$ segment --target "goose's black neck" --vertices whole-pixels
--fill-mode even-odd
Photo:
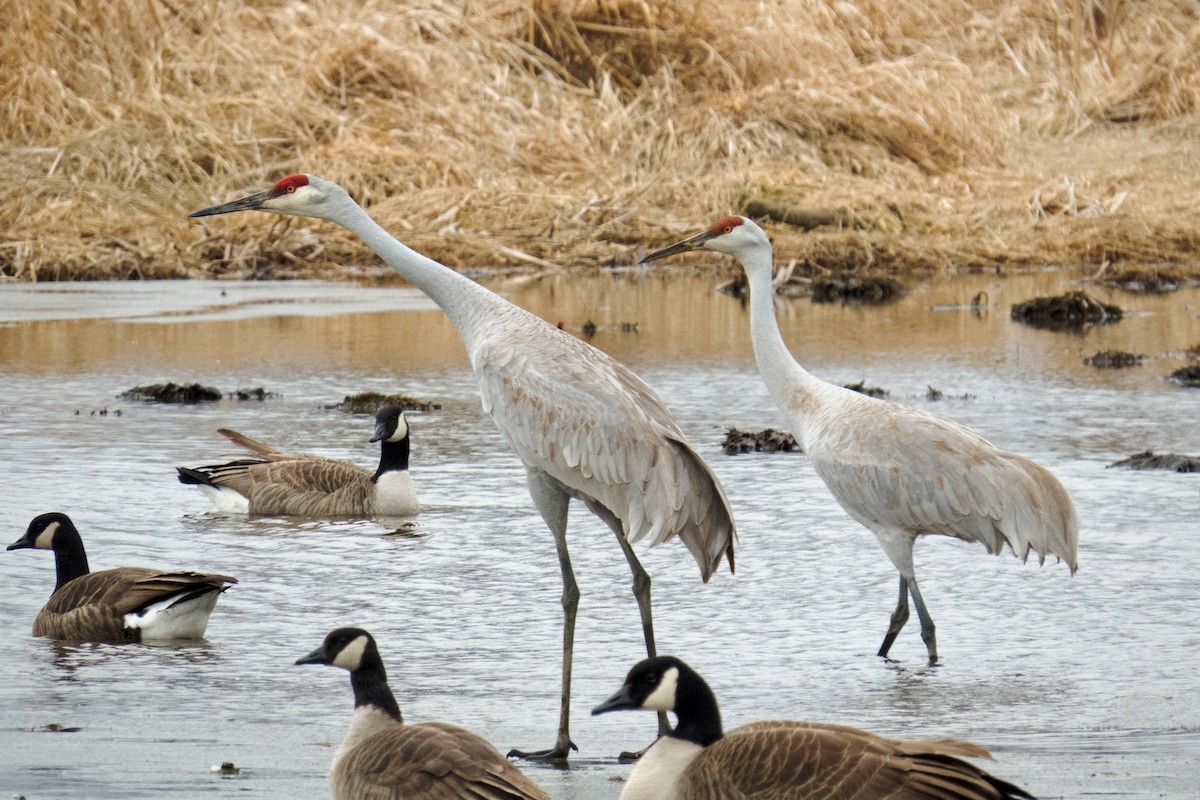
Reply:
[[[700,675],[687,667],[683,667],[680,671],[676,693],[674,709],[678,722],[675,728],[669,735],[695,743],[703,747],[713,744],[723,736],[722,724],[719,710],[714,694]]]
[[[351,672],[351,682],[354,694],[356,709],[365,706],[373,706],[393,717],[399,722],[403,721],[398,704],[388,685],[383,663],[377,651],[372,652],[368,651],[364,656],[363,661],[357,669]]]
[[[409,436],[405,435],[400,441],[393,442],[385,440],[381,441],[381,455],[378,469],[372,477],[372,482],[376,482],[386,472],[407,470],[409,466]]]
[[[59,528],[54,532],[53,549],[56,560],[57,576],[56,589],[81,576],[89,574],[89,566],[82,540],[76,528],[69,522],[59,522]]]

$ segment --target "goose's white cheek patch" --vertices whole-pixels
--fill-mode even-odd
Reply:
[[[660,711],[674,710],[679,673],[678,668],[672,667],[663,674],[659,684],[651,694],[642,702],[642,708]]]
[[[37,537],[34,544],[36,549],[44,549],[49,550],[53,549],[52,543],[55,532],[59,529],[60,523],[56,521],[50,523]]]
[[[368,641],[365,636],[359,636],[342,649],[334,659],[332,663],[336,666],[352,671],[356,670],[361,664],[362,656]]]

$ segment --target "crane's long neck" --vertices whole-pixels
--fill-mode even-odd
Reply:
[[[770,249],[761,249],[748,254],[743,258],[743,267],[746,273],[750,292],[750,318],[752,342],[759,370],[776,405],[787,415],[789,424],[796,414],[805,415],[813,413],[817,394],[824,383],[802,368],[786,347],[775,316]],[[802,436],[802,430],[793,430],[794,436]]]
[[[506,301],[471,280],[434,260],[420,254],[395,239],[353,201],[348,201],[329,219],[341,225],[357,235],[394,270],[427,295],[447,314],[469,346],[476,328],[485,317],[488,307],[495,303],[507,305]]]

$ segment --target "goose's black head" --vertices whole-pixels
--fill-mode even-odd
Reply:
[[[671,656],[661,656],[643,660],[634,666],[628,674],[622,687],[609,699],[592,710],[593,715],[615,710],[636,709],[646,709],[658,711],[671,711],[676,709],[681,677],[686,687],[692,677],[703,683],[702,679],[681,660]]]
[[[66,514],[59,512],[52,512],[39,515],[31,521],[24,535],[19,539],[8,546],[7,551],[30,548],[52,550],[63,543],[73,533],[77,539],[78,534],[71,520]]]
[[[373,435],[369,441],[373,443],[377,441],[396,442],[403,440],[409,435],[408,425],[402,409],[396,405],[385,405],[376,412],[376,423]]]
[[[381,660],[375,640],[368,632],[360,628],[338,628],[328,634],[321,646],[294,663],[298,665],[309,664],[321,664],[341,667],[353,673],[369,663]]]
[[[592,710],[593,715],[615,710],[638,709],[675,712],[678,723],[670,735],[706,747],[723,736],[720,713],[713,693],[703,678],[680,659],[670,656],[661,656],[642,660],[630,670],[622,687],[609,699]]]

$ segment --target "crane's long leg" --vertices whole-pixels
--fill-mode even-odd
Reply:
[[[892,615],[889,627],[877,655],[889,661],[888,653],[897,636],[909,618],[908,593],[908,582],[902,574],[899,579],[899,598],[897,606]]]
[[[920,592],[915,577],[908,579],[909,588],[921,625],[921,636],[927,647],[929,658],[929,665],[936,665],[938,661],[935,630],[935,625],[927,609]]]
[[[563,486],[543,472],[527,469],[527,476],[531,497],[554,537],[563,583],[562,603],[564,614],[563,637],[563,664],[559,730],[554,747],[547,750],[533,751],[509,750],[508,757],[542,760],[565,760],[571,750],[578,750],[569,735],[570,692],[572,671],[574,630],[580,595],[570,561],[566,538],[568,508],[570,497]]]
[[[645,643],[648,657],[656,657],[656,648],[652,614],[651,589],[651,578],[642,566],[632,547],[626,539],[622,523],[613,513],[603,506],[593,501],[586,501],[588,508],[608,525],[615,535],[630,567],[633,578],[633,592],[638,604],[642,624]],[[662,736],[670,731],[670,726],[665,712],[658,712],[658,735]],[[636,752],[622,752],[619,757],[621,761],[636,760],[645,750]]]

